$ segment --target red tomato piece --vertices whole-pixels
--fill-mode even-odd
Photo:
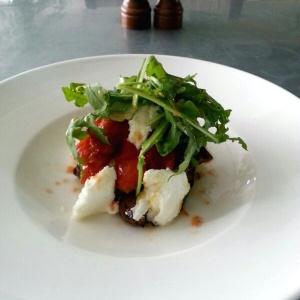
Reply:
[[[127,139],[129,132],[129,126],[127,121],[119,122],[111,120],[107,118],[101,118],[94,121],[94,123],[100,128],[104,130],[105,130],[105,135],[111,145],[116,146],[123,142],[123,141]],[[89,134],[93,135],[92,133]]]
[[[174,169],[176,156],[175,151],[172,151],[172,152],[165,156],[161,156],[158,152],[156,148],[156,146],[152,146],[146,153],[145,156],[145,160],[147,169],[164,169],[168,168],[172,170]]]
[[[137,168],[138,158],[136,157],[131,157],[121,161],[116,161],[115,170],[116,168],[117,177],[116,184],[116,188],[126,193],[128,193],[136,188],[138,179],[138,172]]]
[[[100,159],[93,163],[85,164],[83,166],[83,172],[81,180],[81,183],[84,184],[86,180],[95,175],[100,171],[106,166],[107,166],[110,161],[110,157],[102,157],[100,161]]]
[[[106,166],[107,166],[113,157],[114,153],[119,149],[121,143],[126,140],[128,135],[129,129],[127,121],[121,122],[113,121],[106,118],[102,118],[95,120],[95,124],[100,128],[105,129],[105,134],[110,144],[102,143],[93,133],[89,131],[89,137],[86,138],[80,141],[76,146],[77,151],[80,158],[84,159],[83,168],[83,172],[81,180],[82,184],[90,177],[95,175]]]
[[[176,155],[175,151],[173,151],[166,155],[167,156],[162,157],[163,159],[163,167],[164,169],[168,168],[172,170],[175,168],[175,163]]]
[[[90,155],[91,155],[95,152],[99,155],[103,154],[104,155],[113,155],[115,149],[112,144],[107,144],[102,142],[96,137],[95,136],[90,134],[90,145],[91,151]]]
[[[116,156],[116,159],[119,160],[126,160],[126,158],[131,157],[137,157],[139,154],[139,150],[135,147],[136,146],[127,140],[125,140],[122,144]]]
[[[137,183],[138,179],[138,169],[137,171],[138,156],[139,152],[133,144],[126,140],[125,140],[119,152],[115,158],[115,168],[117,176],[116,184],[116,188],[124,192],[128,193],[136,188]]]
[[[83,165],[83,172],[81,180],[82,184],[90,177],[95,175],[109,163],[112,157],[113,151],[112,153],[113,148],[111,145],[107,145],[93,138],[88,137],[78,142],[76,149],[80,158],[84,160]]]

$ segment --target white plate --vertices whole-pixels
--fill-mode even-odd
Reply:
[[[300,137],[300,102],[298,98],[271,83],[241,71],[204,61],[168,56],[157,56],[169,73],[183,76],[196,73],[199,87],[203,87],[226,108],[233,109],[230,125],[231,132],[244,138],[248,145],[250,152],[245,152],[236,144],[231,143],[209,148],[214,156],[213,162],[201,168],[202,178],[194,187],[186,204],[187,216],[182,215],[170,226],[158,228],[135,228],[123,223],[117,216],[100,215],[80,224],[70,220],[70,209],[75,201],[79,186],[75,178],[65,170],[73,163],[63,136],[70,118],[86,112],[65,101],[60,88],[72,82],[100,82],[110,89],[117,83],[119,76],[136,74],[145,55],[120,55],[82,59],[51,65],[22,74],[0,83],[0,201],[0,299],[201,299],[284,299],[296,297],[300,290]],[[200,226],[192,226],[193,216],[199,216],[203,222]]]

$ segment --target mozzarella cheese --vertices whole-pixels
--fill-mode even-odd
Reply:
[[[87,180],[79,195],[78,199],[76,203],[73,208],[73,218],[79,220],[92,215],[99,213],[106,212],[110,214],[114,214],[118,212],[118,204],[114,201],[115,195],[115,187],[116,173],[113,167],[106,166],[98,173]]]
[[[131,120],[129,120],[129,132],[128,141],[132,143],[136,146],[137,149],[140,149],[141,145],[147,138],[147,137],[151,130],[151,127],[147,125],[150,120],[154,118],[157,114],[157,107],[155,106],[150,106],[146,105],[148,106],[141,106],[137,112],[135,114]]]
[[[174,172],[169,169],[155,170],[151,169],[146,171],[143,178],[144,190],[139,195],[135,207],[132,209],[133,213],[133,219],[138,221],[143,215],[147,213],[147,219],[156,225],[165,225],[173,220],[179,213],[181,209],[184,197],[187,195],[190,189],[190,185],[185,172],[178,175],[174,175]]]

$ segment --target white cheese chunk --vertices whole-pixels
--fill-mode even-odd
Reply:
[[[78,220],[99,213],[106,212],[110,214],[114,214],[118,212],[118,205],[114,200],[115,196],[114,192],[115,188],[116,173],[113,167],[106,166],[97,174],[88,179],[85,184],[80,193],[77,201],[73,208],[73,218]]]
[[[154,118],[157,114],[157,108],[156,106],[152,106],[146,105],[148,106],[141,106],[135,114],[131,120],[129,120],[129,132],[128,141],[134,144],[138,150],[139,148],[140,150],[141,145],[147,138],[147,137],[151,130],[151,127],[147,125],[150,120]]]
[[[174,172],[169,169],[155,170],[151,169],[146,171],[143,178],[144,190],[139,195],[135,207],[132,209],[133,213],[133,219],[138,220],[145,214],[147,213],[147,219],[156,225],[165,225],[173,220],[180,212],[184,197],[187,195],[190,189],[190,185],[185,172],[174,176]]]

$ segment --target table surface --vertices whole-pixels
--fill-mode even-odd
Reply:
[[[300,0],[289,1],[197,0],[183,0],[182,4],[184,8],[183,27],[179,30],[159,30],[152,27],[148,30],[128,30],[121,27],[120,8],[122,1],[110,0],[46,0],[42,1],[34,0],[0,0],[0,81],[20,73],[40,66],[71,59],[101,55],[131,53],[162,54],[188,57],[210,61],[229,66],[254,74],[276,84],[300,97]],[[149,2],[153,9],[157,1],[153,0]]]

